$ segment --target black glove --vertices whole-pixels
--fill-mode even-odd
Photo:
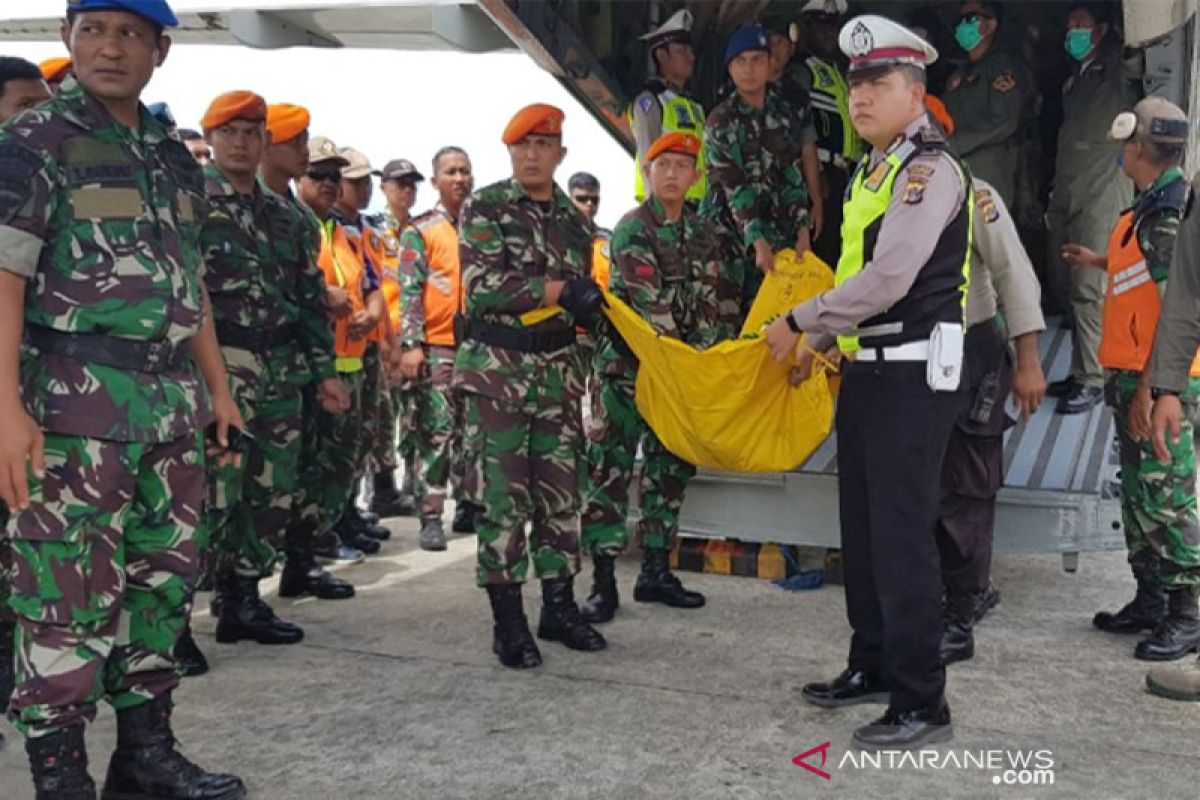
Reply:
[[[559,298],[559,304],[568,311],[579,325],[590,328],[596,320],[597,312],[604,303],[603,293],[595,281],[590,278],[577,277],[566,281]]]

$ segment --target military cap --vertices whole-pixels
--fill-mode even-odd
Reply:
[[[849,20],[843,27],[839,35],[839,47],[850,59],[849,76],[860,76],[867,72],[880,74],[899,66],[913,66],[923,69],[937,60],[938,54],[934,47],[907,28],[887,18],[875,15],[862,15]]]
[[[768,33],[763,27],[756,25],[749,25],[741,28],[732,35],[727,46],[724,57],[724,63],[727,67],[733,60],[743,53],[754,51],[770,53]]]
[[[68,0],[67,7],[67,13],[91,11],[124,11],[138,15],[163,28],[173,28],[179,25],[178,19],[165,0]]]
[[[272,144],[281,144],[293,140],[307,130],[311,122],[311,116],[307,109],[301,106],[290,104],[282,103],[269,105],[267,109],[266,124],[271,137]]]
[[[652,51],[672,43],[679,43],[690,44],[690,40],[693,23],[693,15],[688,9],[681,9],[674,14],[658,27],[640,37],[641,40],[647,42]]]
[[[349,147],[342,147],[339,152],[348,163],[342,169],[342,178],[357,179],[369,176],[374,172],[367,156],[359,150]]]
[[[201,128],[207,132],[235,120],[244,120],[254,122],[265,122],[267,118],[267,104],[262,97],[250,91],[237,90],[221,94],[213,100],[201,120]]]
[[[382,180],[397,180],[408,177],[413,177],[418,181],[426,180],[412,162],[405,159],[396,159],[388,162],[379,173]]]
[[[62,80],[73,65],[71,58],[67,57],[53,57],[40,62],[39,68],[43,77],[46,81],[51,83]]]
[[[507,145],[515,144],[527,136],[534,135],[561,137],[562,126],[565,116],[563,111],[552,105],[539,103],[524,107],[515,114],[504,131],[502,138],[503,143]]]
[[[1110,128],[1109,139],[1126,140],[1137,134],[1142,134],[1146,140],[1161,144],[1186,144],[1188,137],[1188,119],[1186,114],[1175,104],[1161,97],[1151,96],[1140,100],[1132,110],[1117,115]]]
[[[653,142],[647,150],[644,160],[647,165],[660,155],[666,153],[675,153],[698,157],[702,146],[700,140],[694,135],[684,132],[671,132],[661,136]]]
[[[955,128],[955,123],[944,102],[939,98],[931,94],[926,94],[925,101],[926,108],[943,129],[947,137],[952,136]]]
[[[308,140],[309,166],[325,163],[334,163],[340,167],[347,166],[349,162],[341,153],[339,149],[332,140],[323,136],[314,136]]]

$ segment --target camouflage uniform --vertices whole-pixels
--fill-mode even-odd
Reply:
[[[588,553],[617,556],[627,543],[628,489],[639,444],[643,453],[640,493],[642,512],[639,528],[644,548],[667,549],[678,528],[678,517],[687,483],[696,469],[667,450],[639,415],[634,400],[635,364],[605,341],[599,346],[594,367],[599,379],[599,392],[594,396],[589,451],[590,487],[582,524],[581,546]],[[662,335],[700,346],[710,343],[715,332],[717,309],[713,278],[718,267],[712,259],[710,234],[701,218],[686,209],[680,221],[667,222],[662,204],[653,197],[621,219],[613,234],[614,269],[611,276],[612,291],[640,313]]]
[[[541,306],[544,282],[586,277],[591,275],[592,226],[557,186],[553,200],[543,203],[532,200],[514,178],[478,190],[464,208],[460,218],[461,262],[469,330],[457,353],[453,385],[464,394],[464,462],[463,497],[481,508],[476,520],[478,540],[478,585],[523,583],[528,569],[525,524],[531,522],[534,571],[540,579],[569,578],[579,571],[578,518],[584,474],[584,441],[580,400],[585,388],[585,364],[575,342],[573,323],[564,314],[524,331],[518,316]],[[542,337],[548,350],[532,353],[485,343],[474,331],[481,323],[490,330]]]
[[[1196,486],[1196,458],[1193,437],[1193,423],[1200,406],[1200,378],[1190,378],[1180,397],[1185,412],[1179,439],[1175,443],[1166,437],[1172,460],[1167,464],[1158,459],[1151,441],[1137,442],[1129,428],[1129,408],[1140,385],[1142,373],[1129,370],[1108,371],[1106,397],[1116,420],[1121,470],[1121,494],[1122,516],[1130,563],[1136,572],[1155,571],[1163,588],[1200,585],[1200,524],[1197,513]],[[1168,277],[1182,213],[1174,208],[1158,205],[1150,214],[1142,215],[1135,209],[1135,229],[1152,278],[1161,287]],[[1148,191],[1160,191],[1172,183],[1185,181],[1181,171],[1173,168]]]
[[[29,280],[25,306],[26,346],[22,349],[20,374],[25,405],[45,431],[46,478],[31,480],[31,507],[14,518],[11,606],[19,621],[15,646],[18,684],[9,712],[20,731],[36,738],[94,718],[96,701],[103,695],[120,711],[169,694],[178,683],[172,649],[185,624],[198,561],[196,537],[206,485],[199,432],[211,417],[208,396],[190,356],[190,341],[201,327],[203,266],[199,248],[199,224],[204,212],[203,176],[183,144],[143,108],[136,135],[118,123],[70,77],[51,101],[11,122],[0,134],[0,252],[6,253],[2,267]],[[141,370],[105,364],[138,357]]]
[[[809,110],[802,115],[787,102],[775,85],[767,88],[765,107],[760,111],[747,105],[736,92],[717,106],[708,116],[703,149],[709,172],[709,186],[701,213],[713,223],[722,267],[716,285],[720,333],[727,338],[736,337],[762,280],[762,273],[755,267],[753,244],[764,238],[774,251],[795,246],[800,229],[808,224],[809,193],[801,169],[801,150],[804,144],[815,139]]]
[[[296,492],[302,433],[302,393],[306,384],[335,377],[322,277],[316,266],[304,234],[306,221],[287,201],[260,185],[252,197],[242,196],[214,165],[205,170],[209,208],[200,236],[206,263],[206,282],[233,395],[254,442],[246,451],[241,467],[229,466],[213,470],[211,511],[206,520],[219,573],[255,579],[271,574],[284,529],[290,520]]]
[[[428,249],[423,232],[443,221],[454,222],[440,205],[413,221],[401,236],[402,325],[401,340],[425,346],[427,377],[410,384],[409,434],[412,440],[416,466],[414,488],[422,519],[442,516],[450,477],[459,477],[455,470],[462,415],[459,396],[452,386],[456,348],[427,344],[424,300],[431,273]]]

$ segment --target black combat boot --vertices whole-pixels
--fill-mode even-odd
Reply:
[[[947,665],[972,658],[974,654],[974,643],[973,628],[978,607],[978,596],[974,594],[947,594],[943,615],[943,630],[940,648],[940,654],[943,664]]]
[[[593,567],[593,584],[590,595],[580,608],[583,619],[588,623],[597,624],[611,621],[619,607],[619,598],[615,576],[616,556],[597,554],[592,555]]]
[[[405,458],[404,467],[404,475],[398,490],[401,504],[407,511],[401,516],[416,516],[418,512],[416,494],[416,465],[414,457]]]
[[[669,569],[669,554],[667,550],[646,548],[643,553],[642,569],[636,581],[633,595],[636,602],[659,603],[678,608],[698,608],[705,605],[705,599],[702,594],[684,589],[680,581]]]
[[[560,642],[569,648],[581,651],[596,651],[604,649],[607,645],[605,638],[584,620],[573,596],[573,582],[571,578],[558,578],[542,581],[543,604],[537,632],[538,638]]]
[[[478,511],[478,507],[468,501],[457,501],[455,512],[452,523],[452,529],[453,533],[468,534],[475,533],[475,518]]]
[[[319,599],[334,600],[347,599],[355,596],[355,587],[350,583],[335,577],[317,564],[310,547],[298,542],[289,542],[279,588],[279,596],[284,597],[297,597],[305,595],[311,595]]]
[[[25,745],[31,768],[36,800],[96,800],[96,787],[88,772],[83,725],[74,725],[51,735],[27,739]]]
[[[411,503],[405,504],[396,484],[394,469],[376,473],[373,477],[373,493],[370,510],[381,518],[397,517],[411,515],[414,510]]]
[[[193,677],[205,674],[209,671],[209,665],[205,656],[195,641],[189,623],[177,641],[173,651],[174,656],[180,667],[184,677]]]
[[[341,516],[334,529],[341,541],[351,547],[359,550],[368,555],[377,554],[381,549],[381,542],[367,533],[367,522],[362,517],[355,502],[352,497],[347,503]]]
[[[239,800],[245,797],[246,789],[241,779],[232,775],[207,772],[187,759],[175,749],[176,741],[170,725],[171,701],[168,695],[117,713],[118,729],[118,744],[111,758],[101,800]]]
[[[254,578],[236,578],[235,590],[228,595],[222,605],[216,631],[216,640],[220,643],[235,643],[242,640],[251,640],[261,644],[292,644],[300,642],[304,637],[304,632],[300,627],[279,619],[269,605],[261,599],[258,589],[258,580]]]
[[[1198,606],[1200,587],[1171,588],[1168,592],[1168,610],[1165,618],[1149,637],[1139,642],[1135,650],[1135,657],[1140,660],[1151,661],[1166,661],[1177,660],[1200,648],[1200,610]]]
[[[422,517],[419,535],[419,546],[425,551],[444,551],[448,548],[442,520],[440,516]]]
[[[1157,564],[1140,564],[1133,567],[1137,587],[1135,598],[1116,612],[1098,612],[1093,619],[1093,625],[1103,631],[1111,633],[1128,634],[1137,634],[1144,630],[1155,631],[1166,615],[1166,598],[1157,577],[1158,572]]]
[[[504,585],[490,585],[486,587],[494,618],[494,631],[493,650],[503,665],[510,668],[525,669],[537,667],[542,664],[541,654],[529,629],[523,606],[521,586],[517,584]]]

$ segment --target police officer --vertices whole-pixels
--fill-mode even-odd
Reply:
[[[813,362],[808,348],[825,349],[839,333],[839,347],[857,356],[845,369],[837,413],[840,512],[848,618],[853,629],[848,668],[832,681],[804,686],[804,698],[819,706],[834,707],[866,702],[888,702],[884,717],[855,731],[854,742],[864,749],[905,749],[951,738],[951,716],[944,697],[945,669],[940,660],[941,590],[935,529],[942,463],[950,433],[963,401],[960,383],[963,310],[969,263],[971,190],[966,173],[925,111],[925,66],[938,58],[933,47],[893,21],[870,15],[851,19],[841,31],[839,45],[850,56],[851,114],[856,128],[873,149],[856,171],[847,196],[836,288],[792,310],[770,325],[765,336],[777,360],[790,361],[805,344],[795,378],[803,378]]]
[[[177,752],[170,724],[173,692],[179,681],[171,651],[185,624],[199,560],[195,535],[204,500],[203,431],[210,420],[214,455],[228,456],[229,429],[243,424],[230,392],[202,279],[199,226],[204,207],[202,174],[183,144],[139,103],[139,95],[171,47],[163,29],[178,24],[166,2],[123,0],[76,0],[68,7],[63,31],[75,66],[55,97],[0,133],[5,191],[0,207],[0,440],[0,497],[14,510],[12,607],[18,615],[16,690],[8,712],[25,737],[37,798],[96,798],[88,770],[83,725],[95,715],[95,700],[104,695],[116,709],[118,733],[104,788],[106,794],[160,798],[242,798],[246,790],[238,777],[206,773]]]
[[[1140,55],[1123,58],[1121,42],[1112,27],[1110,3],[1075,2],[1068,12],[1065,46],[1076,66],[1063,88],[1063,124],[1059,133],[1056,165],[1047,214],[1049,241],[1048,263],[1051,295],[1057,305],[1067,305],[1074,324],[1071,370],[1068,379],[1050,384],[1048,394],[1058,398],[1056,409],[1061,414],[1083,413],[1103,400],[1103,375],[1098,356],[1106,278],[1103,270],[1069,268],[1063,248],[1068,242],[1103,252],[1114,219],[1132,203],[1132,186],[1118,167],[1121,145],[1105,138],[1113,117],[1133,106],[1139,97]]]
[[[543,606],[537,635],[577,650],[593,651],[605,648],[605,639],[583,620],[573,595],[573,577],[579,570],[579,518],[583,441],[581,401],[587,373],[576,340],[575,324],[592,325],[603,297],[590,275],[591,231],[587,221],[552,178],[566,153],[561,143],[563,111],[545,104],[535,104],[518,111],[502,134],[512,161],[513,177],[478,190],[465,205],[460,222],[460,254],[465,296],[465,323],[455,364],[454,386],[463,393],[465,469],[463,495],[477,505],[478,584],[487,589],[495,621],[493,649],[504,666],[527,669],[541,664],[541,656],[526,622],[520,594],[531,560],[542,585]],[[567,312],[528,327],[520,321],[524,313],[558,305]],[[526,543],[525,524],[530,524],[531,547]]]
[[[810,0],[802,7],[800,28],[805,56],[801,63],[790,68],[796,80],[808,91],[822,181],[820,194],[823,200],[824,222],[812,245],[814,253],[829,265],[836,265],[841,247],[842,198],[851,172],[863,153],[863,144],[850,119],[848,106],[849,86],[845,77],[846,59],[838,47],[838,35],[847,10],[846,0]]]
[[[590,623],[611,621],[619,605],[614,566],[628,539],[627,516],[635,456],[640,448],[644,456],[640,478],[640,537],[644,547],[642,569],[634,588],[634,600],[696,609],[706,602],[702,594],[686,590],[669,568],[669,549],[678,529],[678,517],[687,484],[696,469],[669,452],[646,425],[633,402],[637,363],[603,339],[594,359],[599,384],[594,393],[589,452],[590,486],[582,523],[581,546],[593,559],[594,584],[582,613]],[[622,218],[614,233],[615,270],[611,289],[644,317],[660,335],[703,347],[715,340],[716,308],[712,243],[702,218],[685,204],[685,194],[695,175],[701,141],[688,134],[677,133],[661,136],[646,153],[651,198]]]
[[[1192,439],[1192,423],[1196,410],[1194,405],[1184,405],[1183,396],[1190,393],[1194,381],[1190,376],[1200,348],[1200,215],[1195,212],[1195,194],[1200,185],[1200,181],[1193,177],[1191,193],[1178,234],[1169,275],[1170,291],[1163,294],[1162,315],[1158,323],[1149,368],[1149,387],[1154,402],[1151,423],[1151,435],[1156,456],[1160,462],[1173,466],[1173,453],[1190,446]],[[1147,689],[1153,694],[1173,700],[1200,702],[1200,661],[1186,669],[1152,668],[1146,676]]]
[[[691,11],[682,8],[657,28],[640,38],[647,43],[656,74],[648,80],[639,94],[635,96],[628,112],[628,118],[635,141],[635,195],[639,202],[646,198],[647,192],[641,167],[647,148],[664,133],[680,131],[690,133],[703,139],[705,115],[703,107],[685,93],[685,88],[694,71],[695,55],[690,41],[693,18]],[[704,198],[706,189],[705,169],[702,155],[697,183],[689,189],[688,198],[698,203]]]
[[[1111,234],[1106,252],[1097,253],[1081,245],[1066,245],[1065,259],[1074,269],[1103,270],[1108,274],[1099,357],[1107,373],[1106,396],[1116,420],[1122,479],[1121,502],[1130,566],[1138,586],[1134,600],[1115,613],[1101,612],[1093,620],[1097,628],[1114,633],[1136,634],[1150,629],[1151,635],[1137,644],[1134,655],[1141,660],[1176,660],[1200,646],[1200,534],[1195,493],[1195,451],[1190,436],[1173,444],[1163,461],[1153,451],[1149,427],[1152,399],[1147,366],[1155,333],[1179,226],[1190,192],[1181,168],[1188,136],[1187,116],[1166,99],[1150,97],[1115,118],[1109,136],[1122,143],[1122,168],[1139,192],[1136,204],[1121,214]],[[1181,404],[1193,412],[1200,403],[1200,355],[1189,369],[1191,378],[1179,397]]]
[[[1006,206],[1013,206],[1019,155],[1019,133],[1033,95],[1032,80],[1020,60],[997,41],[1001,29],[1003,4],[992,0],[967,0],[960,5],[954,39],[967,55],[968,61],[951,75],[941,98],[957,125],[950,142],[969,167],[973,176],[984,180],[995,189]]]
[[[1003,408],[1010,391],[1022,416],[1027,419],[1039,408],[1046,386],[1037,348],[1038,334],[1046,327],[1040,307],[1040,287],[1009,210],[995,188],[982,179],[973,178],[975,201],[968,296],[965,315],[964,370],[968,400],[952,430],[943,466],[940,511],[936,529],[945,594],[941,656],[945,665],[974,657],[974,625],[999,602],[999,592],[989,580],[996,501],[1003,477],[1003,433],[1012,424]],[[949,137],[956,133],[955,121],[933,95],[926,96],[927,107]]]

